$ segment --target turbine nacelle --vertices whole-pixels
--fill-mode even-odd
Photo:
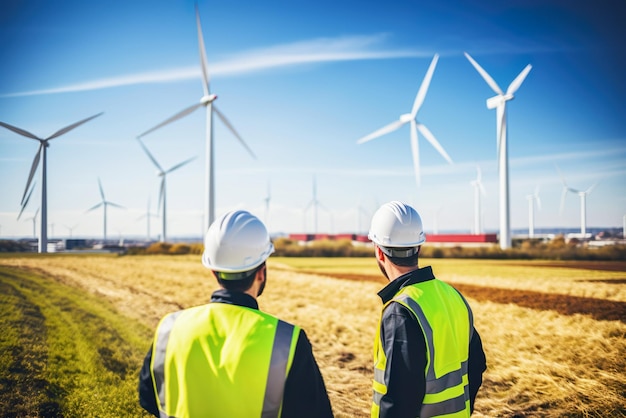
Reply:
[[[406,123],[411,121],[414,120],[414,116],[412,114],[408,113],[406,114],[401,115],[399,119],[402,123]]]
[[[206,106],[207,105],[217,99],[217,95],[213,94],[203,96],[200,100],[200,104],[201,103]]]
[[[487,108],[489,109],[493,109],[503,104],[507,101],[511,100],[514,98],[513,94],[506,94],[502,95],[497,95],[490,98],[486,100]]]

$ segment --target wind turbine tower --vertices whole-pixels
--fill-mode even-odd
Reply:
[[[213,113],[215,113],[224,124],[236,137],[251,155],[255,159],[257,158],[254,154],[224,115],[212,103],[217,99],[217,95],[211,93],[207,59],[201,27],[197,3],[195,7],[200,60],[202,72],[204,94],[201,98],[199,102],[182,110],[178,113],[138,136],[140,138],[158,129],[191,113],[201,107],[206,107],[206,125],[205,170],[206,174],[205,191],[205,224],[207,228],[211,225],[215,217],[215,194],[214,161],[213,120]]]
[[[539,196],[539,188],[538,186],[533,194],[526,195],[526,199],[528,200],[529,208],[528,206],[529,212],[529,238],[534,238],[534,210],[535,202],[536,200],[538,210],[541,210],[541,202]]]
[[[39,141],[39,148],[34,158],[21,202],[23,208],[26,203],[25,199],[29,188],[32,181],[40,160],[42,161],[41,174],[41,179],[42,183],[41,190],[41,211],[40,236],[38,250],[39,253],[47,253],[47,158],[47,149],[49,146],[49,141],[64,134],[81,125],[102,114],[102,112],[65,127],[46,138],[41,138],[29,132],[0,121],[0,125],[22,136]]]
[[[507,249],[511,247],[510,213],[509,190],[508,156],[507,139],[507,125],[506,102],[514,99],[514,94],[519,88],[532,68],[529,63],[510,84],[504,93],[499,86],[487,72],[467,53],[464,53],[466,57],[482,77],[497,95],[487,99],[487,109],[496,109],[497,153],[498,157],[500,200],[500,245],[501,249]]]
[[[433,58],[416,96],[411,112],[406,114],[401,115],[399,119],[362,138],[357,141],[358,145],[394,131],[398,129],[406,123],[410,123],[411,144],[416,181],[418,186],[421,184],[419,160],[418,130],[445,159],[451,164],[453,163],[449,156],[428,128],[416,120],[417,114],[424,101],[431,80],[438,60],[438,56],[436,53]]]
[[[482,178],[480,167],[477,167],[477,175],[476,179],[470,182],[470,183],[474,189],[474,209],[475,213],[474,226],[474,234],[477,235],[483,233],[482,222],[482,213],[481,196],[486,194],[481,178]]]

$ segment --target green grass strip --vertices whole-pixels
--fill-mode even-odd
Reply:
[[[136,388],[138,373],[152,333],[147,327],[121,315],[106,301],[78,289],[62,284],[40,272],[0,266],[0,379],[0,409],[4,416],[89,417],[121,417],[146,416],[138,404]]]

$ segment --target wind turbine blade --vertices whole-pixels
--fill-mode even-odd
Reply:
[[[514,94],[522,84],[532,67],[529,63],[511,83],[507,89],[507,94]]]
[[[505,102],[503,102],[497,106],[496,110],[497,122],[497,157],[499,162],[500,154],[500,150],[502,146],[502,139],[506,129],[505,122],[506,106]],[[500,168],[498,165],[498,171]]]
[[[172,167],[166,171],[165,170],[165,174],[169,173],[183,166],[196,159],[198,157],[192,157]]]
[[[201,102],[188,107],[171,117],[152,128],[137,136],[140,138],[164,126],[185,116],[193,112],[198,108],[203,106],[204,104]]]
[[[158,207],[158,214],[162,213],[163,201],[164,201],[165,193],[165,176],[162,178],[159,190]]]
[[[138,136],[137,138],[136,138],[139,143],[149,158],[157,168],[161,174],[162,173],[165,172],[164,171],[152,154],[149,151],[145,145]]]
[[[433,75],[438,59],[438,54],[435,54],[419,89],[415,99],[411,113],[412,117],[415,118],[419,109],[423,103]]]
[[[214,106],[212,108],[213,110],[221,120],[227,127],[235,136],[246,149],[255,160],[256,156],[248,146],[232,125],[226,118],[217,108],[218,107]]]
[[[563,214],[565,201],[565,198],[568,190],[567,187],[564,187],[562,193],[561,197],[560,210],[559,214]]]
[[[358,140],[356,144],[361,144],[389,133],[394,131],[401,127],[405,122],[401,120],[397,120],[374,132]]]
[[[486,195],[486,191],[482,183],[480,182],[478,182],[478,185],[481,193],[484,197]]]
[[[420,170],[419,161],[419,148],[417,131],[416,126],[416,122],[413,120],[411,120],[411,125],[410,129],[411,137],[411,145],[413,161],[414,168],[414,172],[417,184],[419,187],[421,184]]]
[[[87,210],[86,212],[89,212],[94,210],[98,208],[104,204],[105,203],[101,202]]]
[[[597,182],[595,183],[589,188],[585,191],[586,194],[590,194],[593,190],[598,184],[600,182]]]
[[[97,114],[65,127],[59,130],[47,138],[46,139],[46,140],[50,140],[64,134],[81,125],[103,114],[105,112],[101,112]]]
[[[19,220],[23,212],[27,205],[34,190],[36,181],[31,188],[29,193],[22,205],[21,209],[18,215],[17,220]]]
[[[38,166],[39,160],[40,160],[41,150],[45,143],[41,142],[40,141],[40,145],[36,154],[34,158],[26,185],[22,199],[22,204],[24,204],[25,197],[35,173]]]
[[[500,95],[504,95],[502,91],[495,81],[493,79],[467,52],[464,53],[466,57],[483,78],[487,83],[493,90],[495,92]]]
[[[555,167],[559,175],[564,186],[567,187],[567,185],[564,177],[559,167],[555,163]]]
[[[115,207],[122,209],[126,209],[125,207],[112,202],[106,202],[107,204],[112,206]]]
[[[29,132],[11,125],[3,122],[0,122],[0,126],[2,126],[23,136],[33,139],[37,140],[41,140],[41,138],[39,138],[33,134]]]
[[[541,210],[541,201],[539,196],[537,194],[536,196],[536,200],[538,209]]]
[[[201,26],[199,12],[197,2],[195,6],[197,29],[199,50],[203,79],[203,83],[204,95],[206,96],[210,95],[210,79],[208,71],[208,64]]]
[[[425,137],[431,144],[448,162],[448,163],[453,164],[453,161],[434,136],[428,129],[425,125],[417,123],[417,128]]]
[[[101,183],[100,178],[98,178],[98,182],[100,194],[102,199],[102,202],[105,202],[105,197]]]
[[[535,190],[534,194],[534,198],[536,199],[538,209],[541,210],[541,202],[539,194],[540,186],[538,185]]]

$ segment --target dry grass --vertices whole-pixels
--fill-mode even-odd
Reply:
[[[621,321],[597,321],[584,315],[564,316],[553,311],[522,308],[514,304],[499,304],[470,300],[488,359],[488,367],[483,388],[477,399],[475,416],[530,417],[584,416],[601,417],[626,415],[626,325]],[[376,293],[384,284],[371,281],[356,282],[323,276],[323,272],[345,272],[369,275],[380,275],[372,260],[329,260],[269,259],[269,284],[259,300],[261,309],[301,326],[310,338],[337,417],[368,417],[371,399],[372,343],[380,309],[380,302]],[[207,302],[216,285],[196,256],[104,257],[100,256],[0,258],[0,263],[44,270],[58,280],[89,291],[112,302],[121,313],[153,327],[166,312]],[[625,285],[609,282],[624,278],[624,272],[597,271],[508,265],[504,262],[463,260],[428,260],[438,277],[449,281],[492,287],[521,289],[589,296],[606,300],[626,301]],[[304,274],[300,270],[316,270],[319,274]]]

